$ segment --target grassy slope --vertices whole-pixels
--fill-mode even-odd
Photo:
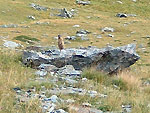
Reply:
[[[73,0],[38,0],[35,2],[38,4],[46,6],[50,8],[63,8],[65,7],[69,9],[74,8],[78,10],[78,15],[71,19],[63,19],[59,17],[49,16],[49,14],[54,12],[50,10],[46,12],[42,11],[37,11],[29,7],[29,3],[36,3],[32,0],[0,0],[0,24],[8,24],[12,23],[22,25],[27,25],[31,28],[12,28],[4,29],[0,28],[0,36],[5,36],[9,35],[9,39],[14,41],[13,38],[20,35],[25,35],[38,38],[41,42],[41,45],[50,45],[57,44],[53,37],[59,34],[63,34],[74,35],[77,30],[81,28],[86,29],[94,33],[101,34],[100,28],[107,26],[115,28],[117,30],[112,34],[116,35],[114,39],[106,37],[106,34],[102,34],[103,39],[96,39],[93,35],[89,35],[90,41],[80,42],[72,42],[71,44],[67,44],[66,47],[87,46],[93,42],[92,46],[104,47],[108,43],[109,43],[115,46],[126,45],[124,44],[132,43],[143,44],[146,49],[146,52],[142,52],[141,49],[137,48],[137,51],[141,58],[135,65],[131,67],[131,72],[124,75],[126,76],[131,74],[134,78],[138,78],[139,82],[141,78],[150,78],[149,74],[150,70],[148,65],[145,64],[150,64],[150,60],[149,58],[150,52],[150,47],[148,47],[147,43],[150,42],[148,39],[142,38],[143,37],[150,34],[149,27],[150,20],[149,19],[150,14],[149,13],[150,9],[148,6],[150,2],[147,0],[136,0],[139,2],[135,3],[130,0],[124,0],[122,5],[115,2],[117,0],[93,0],[92,5],[88,6],[80,6],[75,4]],[[32,70],[22,67],[19,62],[14,61],[19,54],[15,52],[7,53],[3,53],[1,49],[0,54],[0,65],[1,63],[0,72],[1,77],[0,80],[1,87],[0,88],[0,107],[4,108],[7,113],[12,111],[9,109],[15,110],[13,106],[14,98],[14,92],[10,89],[16,86],[24,85],[27,79],[32,76]],[[96,89],[101,92],[106,92],[111,94],[107,101],[104,99],[104,103],[114,107],[113,109],[120,109],[120,104],[127,101],[129,102],[133,102],[134,107],[133,112],[137,109],[141,112],[147,112],[148,108],[144,106],[146,106],[149,100],[150,100],[148,96],[149,92],[149,86],[145,87],[140,87],[133,91],[121,91],[115,90],[111,88],[107,91],[106,91],[99,85],[95,85]],[[121,19],[114,16],[119,12],[123,12],[137,14],[137,17],[132,17]],[[50,25],[35,25],[34,23],[38,21],[43,22],[50,22]],[[30,20],[26,17],[29,15],[34,15],[37,19],[34,21]],[[129,88],[132,83],[136,85],[140,83],[134,83],[134,81],[127,77],[129,80]],[[125,37],[133,31],[137,32],[129,37]],[[72,26],[78,24],[82,27],[78,28],[73,28]],[[125,27],[122,25],[126,22],[132,23]],[[85,97],[85,98],[80,99],[79,103],[83,100],[89,99]],[[42,37],[43,34],[48,34],[48,37]],[[91,16],[92,18],[88,20],[87,16]],[[19,31],[22,33],[16,33],[12,31]],[[0,39],[0,44],[2,44],[2,39]],[[25,46],[28,46],[24,43],[21,43]],[[121,96],[123,99],[120,101]],[[126,81],[126,78],[122,79]],[[1,12],[5,11],[6,13]],[[116,105],[113,104],[116,103]]]

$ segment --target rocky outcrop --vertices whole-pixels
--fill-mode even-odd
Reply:
[[[57,68],[61,68],[67,65],[71,65],[75,68],[72,70],[81,70],[86,67],[89,67],[94,66],[99,70],[103,71],[109,74],[115,73],[118,72],[118,71],[128,67],[135,63],[140,57],[140,56],[136,54],[135,49],[136,45],[134,44],[128,44],[128,45],[120,47],[115,48],[111,46],[104,48],[100,49],[95,47],[81,48],[77,49],[73,48],[65,49],[60,52],[58,49],[51,49],[47,51],[42,52],[28,51],[24,51],[22,60],[25,65],[30,66],[33,68],[37,68],[42,64],[50,64],[56,66]]]

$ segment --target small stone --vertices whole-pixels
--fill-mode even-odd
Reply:
[[[92,105],[88,103],[83,103],[82,106],[87,107],[91,107]]]
[[[49,113],[53,113],[55,108],[53,107],[52,107],[49,109],[48,110]]]
[[[101,39],[103,37],[101,35],[97,35],[96,38]]]
[[[42,77],[46,75],[47,75],[47,71],[39,70],[35,72],[35,74]]]
[[[72,27],[77,28],[81,27],[79,26],[81,25],[75,25]]]
[[[109,34],[106,36],[113,38],[114,38],[114,35],[110,34]]]
[[[132,0],[133,2],[137,2],[137,0]]]
[[[35,17],[31,15],[29,15],[28,18],[34,20],[35,20]]]
[[[92,3],[90,1],[86,1],[76,0],[76,3],[80,5],[80,4],[85,5],[90,5]]]
[[[108,27],[104,27],[106,28],[102,28],[102,32],[114,32],[114,28]]]
[[[47,11],[49,9],[46,7],[44,7],[37,4],[31,3],[30,6],[31,7],[37,10],[42,11]]]
[[[56,110],[56,113],[68,113],[62,109],[58,109],[60,110]]]
[[[14,49],[21,46],[21,45],[15,42],[11,41],[4,40],[5,42],[3,45],[3,46]]]
[[[70,18],[74,16],[73,15],[72,12],[66,10],[68,9],[64,8],[62,9],[61,10],[61,14],[59,16],[66,18]]]
[[[69,99],[65,101],[68,103],[74,103],[75,101],[76,100]]]
[[[72,40],[76,40],[76,36],[68,36],[64,39]]]
[[[59,98],[55,95],[52,95],[50,98],[53,103],[56,103],[58,99]]]
[[[82,78],[82,81],[87,81],[87,78]]]
[[[122,4],[124,3],[121,1],[116,1],[117,3]]]
[[[82,40],[86,41],[90,39],[89,38],[85,36],[81,36],[81,40]]]
[[[127,18],[129,16],[127,14],[123,13],[119,13],[115,16],[118,17],[123,18]]]
[[[132,106],[130,105],[122,105],[122,107],[125,113],[126,112],[128,113],[131,112],[131,110]]]

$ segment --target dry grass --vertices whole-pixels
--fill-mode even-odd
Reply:
[[[140,77],[136,76],[133,75],[135,74],[130,71],[124,71],[122,72],[118,75],[118,78],[122,79],[127,85],[128,90],[136,90],[140,88],[141,86],[141,81]]]

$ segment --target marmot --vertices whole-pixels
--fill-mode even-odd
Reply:
[[[58,37],[58,46],[61,52],[62,49],[64,49],[64,43],[63,39],[59,34]]]

